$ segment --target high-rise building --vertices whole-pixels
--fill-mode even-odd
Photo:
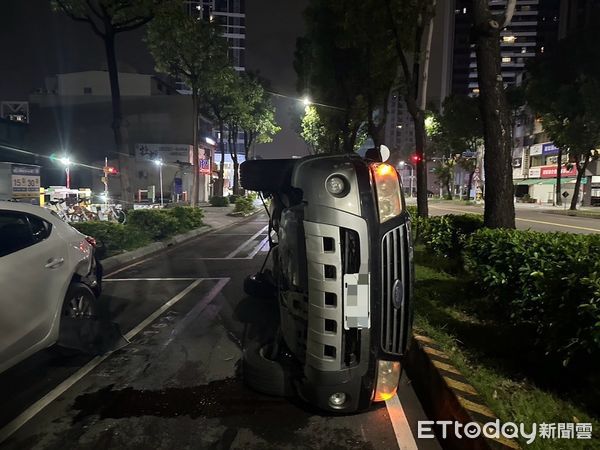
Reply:
[[[545,48],[558,40],[560,0],[517,0],[514,14],[510,23],[501,33],[502,76],[506,86],[519,85],[523,82],[527,62],[537,54],[543,52]],[[479,93],[476,55],[474,45],[471,37],[472,11],[471,0],[456,0],[454,12],[455,17],[454,24],[453,76],[452,85],[453,93],[475,95]],[[507,0],[489,0],[490,8],[493,13],[501,14],[506,7]]]
[[[185,5],[189,14],[206,20],[213,21],[223,27],[223,36],[227,39],[229,46],[229,55],[234,68],[239,71],[245,71],[245,41],[246,31],[245,0],[187,0]]]

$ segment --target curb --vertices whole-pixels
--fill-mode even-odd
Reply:
[[[235,220],[230,223],[214,228],[208,225],[203,226],[197,229],[181,234],[172,237],[166,240],[152,243],[146,246],[130,251],[126,252],[104,259],[100,261],[102,265],[104,273],[111,271],[119,267],[158,252],[208,233],[214,231],[218,231],[242,222],[260,212],[259,209],[251,215],[239,218],[242,220]]]
[[[468,382],[458,369],[454,367],[450,359],[439,347],[434,340],[424,336],[414,334],[411,346],[407,355],[406,370],[412,385],[426,413],[431,420],[439,421],[443,420],[460,422],[464,425],[470,422],[477,422],[481,424],[498,420],[497,416],[493,413],[476,391]],[[521,449],[516,441],[503,438],[489,438],[482,435],[476,438],[466,438],[460,439],[450,430],[445,439],[440,436],[436,429],[436,436],[443,448],[461,450],[496,450]]]

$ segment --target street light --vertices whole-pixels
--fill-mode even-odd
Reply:
[[[64,155],[58,159],[61,164],[65,167],[66,179],[66,188],[70,190],[70,167],[72,163],[72,162],[68,156]]]
[[[404,168],[404,166],[408,166],[410,169],[410,174],[409,179],[410,177],[410,184],[409,182],[410,188],[410,196],[412,199],[413,195],[413,189],[414,169],[413,165],[409,164],[404,161],[400,161],[398,165],[399,165],[400,170]]]
[[[312,103],[312,102],[308,96],[304,96],[302,100],[304,106],[307,107],[311,105]]]
[[[155,161],[154,159],[154,164],[158,166],[159,170],[160,190],[160,202],[162,208],[164,206],[163,193],[163,185],[162,168],[163,164],[162,160],[158,159],[156,159]]]

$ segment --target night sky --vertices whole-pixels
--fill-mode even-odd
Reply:
[[[100,40],[94,35],[86,24],[76,23],[62,14],[52,12],[49,0],[0,0],[0,100],[26,100],[29,93],[35,89],[43,86],[45,77],[56,73],[105,68],[104,50]],[[295,89],[296,77],[292,64],[295,39],[303,33],[302,12],[307,0],[247,0],[246,61],[248,70],[256,71],[269,80],[273,91],[292,96],[297,96]],[[291,128],[292,115],[302,113],[299,101],[274,99],[278,109],[277,116],[284,129],[276,138],[274,143],[263,146],[256,152],[266,157],[286,156],[305,153],[305,147]],[[145,31],[140,30],[120,35],[117,42],[117,51],[121,70],[128,69],[143,73],[153,73],[153,61],[142,40]]]

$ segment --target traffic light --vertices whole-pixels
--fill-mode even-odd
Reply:
[[[417,154],[413,154],[411,157],[411,161],[415,164],[421,161],[421,157]]]
[[[109,166],[105,166],[104,168],[104,172],[106,176],[110,175],[114,175],[118,174],[118,170],[114,167]]]

